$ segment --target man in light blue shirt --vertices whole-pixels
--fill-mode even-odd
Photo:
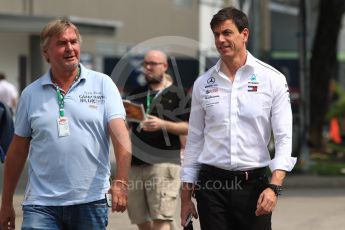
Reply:
[[[13,228],[15,215],[12,201],[15,188],[26,159],[28,158],[29,179],[23,204],[23,220],[22,229],[105,229],[107,225],[107,209],[105,197],[105,193],[112,193],[112,211],[125,211],[127,204],[128,174],[131,157],[131,150],[129,136],[124,122],[125,113],[120,95],[115,85],[109,77],[101,73],[86,69],[80,62],[80,46],[81,38],[77,27],[67,20],[60,19],[50,22],[41,32],[41,45],[43,56],[51,66],[51,70],[23,90],[18,106],[15,127],[15,135],[9,149],[5,166],[5,172],[0,221],[2,229]],[[114,146],[117,164],[115,178],[109,187],[110,168],[109,157],[109,135]]]

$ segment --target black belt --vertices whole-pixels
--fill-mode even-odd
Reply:
[[[227,179],[232,179],[237,178],[238,180],[242,180],[246,181],[254,179],[257,179],[265,175],[266,175],[267,167],[259,168],[251,170],[243,171],[232,171],[219,168],[210,165],[202,164],[201,168],[200,170],[212,175],[222,178]]]

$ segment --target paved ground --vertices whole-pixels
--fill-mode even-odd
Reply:
[[[278,230],[289,230],[293,229],[304,230],[321,230],[344,229],[345,223],[345,192],[344,188],[332,188],[328,189],[324,188],[292,188],[290,189],[286,189],[284,195],[279,198],[278,206],[273,215],[273,229]],[[130,224],[126,213],[112,213],[109,217],[109,225],[108,229],[123,230],[137,230],[135,226]],[[20,229],[22,214],[20,208],[20,203],[22,199],[22,195],[16,193],[15,200],[15,204],[17,216],[17,222],[16,220],[17,229]],[[194,230],[199,230],[198,222],[194,220],[195,224]],[[183,229],[179,227],[176,229]]]
[[[286,181],[284,194],[279,199],[278,206],[273,215],[273,230],[279,230],[297,229],[300,230],[319,230],[344,229],[345,223],[345,177],[324,177],[305,175],[292,175],[287,177]],[[112,213],[109,217],[109,225],[108,229],[123,230],[134,230],[138,228],[130,224],[126,213]],[[24,173],[19,183],[14,200],[14,204],[17,215],[16,223],[17,229],[20,229],[22,217],[21,208],[20,204],[22,200],[26,181],[26,173]],[[179,223],[179,210],[176,210],[176,230],[180,230]],[[2,191],[2,177],[3,165],[0,163],[0,191]],[[195,224],[194,230],[200,230],[198,222],[194,220]]]
[[[296,189],[290,188],[284,195],[280,197],[278,206],[273,215],[273,229],[278,230],[289,230],[293,229],[304,230],[321,230],[344,229],[345,223],[345,188],[300,188]]]
[[[108,229],[111,230],[135,230],[137,229],[135,225],[131,225],[126,212],[122,213],[111,213],[109,216],[109,222]],[[22,215],[21,206],[20,204],[22,200],[23,196],[22,194],[16,194],[15,198],[14,199],[14,204],[16,211],[17,218],[16,219],[16,229],[20,229],[21,224],[22,220]],[[183,229],[179,226],[178,217],[178,211],[180,210],[176,210],[176,214],[175,229],[178,230]],[[200,230],[199,225],[196,221],[195,224],[195,230]]]

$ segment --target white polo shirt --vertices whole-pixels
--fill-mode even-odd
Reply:
[[[114,83],[107,75],[87,69],[81,64],[81,74],[78,81],[74,83],[65,96],[64,103],[65,115],[69,121],[70,136],[59,136],[57,121],[59,114],[59,109],[56,90],[53,86],[49,72],[25,88],[19,101],[15,125],[15,134],[23,137],[31,137],[30,148],[28,159],[28,183],[23,204],[46,205],[59,206],[86,203],[102,199],[109,188],[110,165],[109,158],[109,144],[108,123],[113,119],[125,119],[125,113],[120,95]]]
[[[182,181],[191,183],[197,180],[198,172],[201,164],[206,164],[228,170],[236,170],[240,171],[269,166],[272,171],[278,169],[291,171],[296,162],[296,158],[291,157],[292,141],[292,114],[287,82],[285,78],[279,71],[255,58],[248,52],[246,64],[237,70],[233,83],[220,69],[221,60],[207,72],[199,77],[194,84],[188,135],[181,176]],[[275,158],[271,159],[267,146],[271,136],[271,130],[273,131],[275,143]]]

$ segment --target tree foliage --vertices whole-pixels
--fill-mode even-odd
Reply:
[[[313,146],[317,148],[321,148],[322,132],[323,127],[327,110],[330,80],[336,78],[337,72],[337,49],[338,39],[341,27],[342,17],[345,10],[345,0],[320,0],[318,21],[312,49],[312,56],[310,62],[310,129],[309,131],[310,141]]]

